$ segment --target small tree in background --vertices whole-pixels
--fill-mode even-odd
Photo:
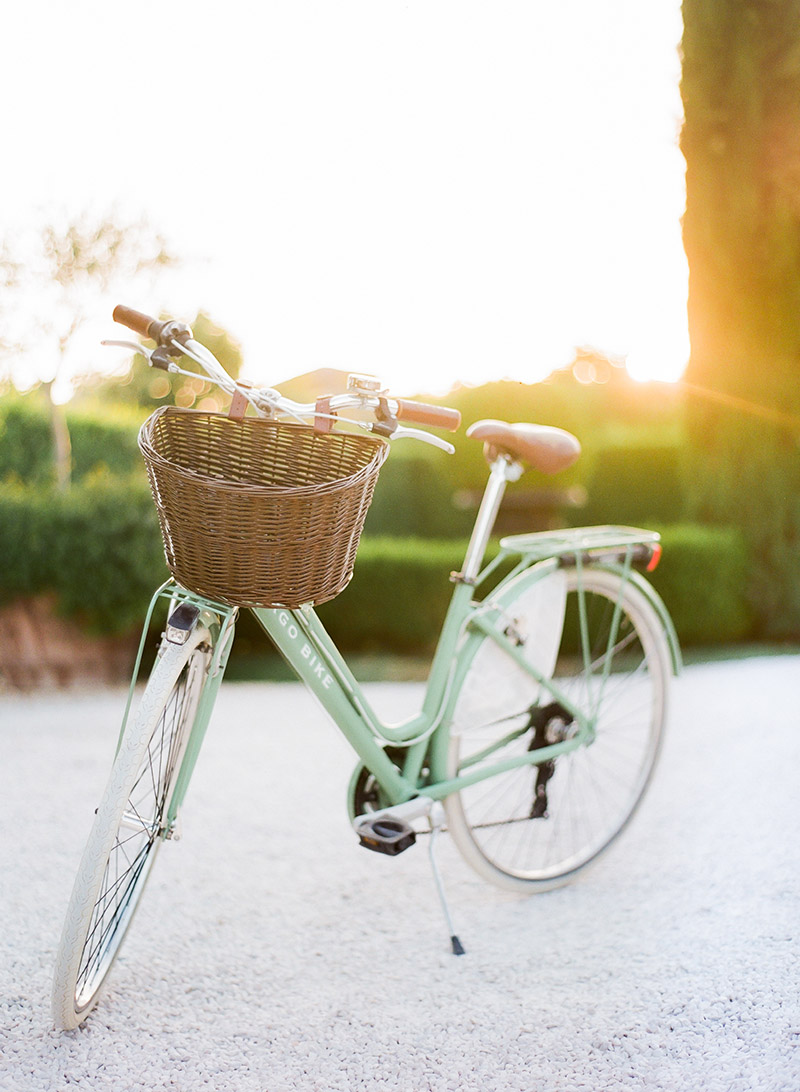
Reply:
[[[175,264],[176,260],[169,252],[162,237],[144,222],[121,226],[109,218],[96,219],[86,215],[62,223],[51,222],[28,237],[7,238],[0,247],[0,283],[3,287],[0,306],[3,334],[0,351],[8,363],[15,357],[25,356],[33,368],[50,409],[53,436],[55,480],[59,490],[67,489],[70,479],[70,439],[63,408],[53,400],[53,387],[62,376],[79,330],[99,306],[99,298],[121,281],[129,285],[133,279]]]

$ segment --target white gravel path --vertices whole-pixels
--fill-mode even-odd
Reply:
[[[358,848],[344,816],[345,787],[352,763],[348,750],[310,698],[295,685],[227,685],[222,692],[186,809],[183,841],[166,847],[104,998],[83,1029],[59,1035],[49,1023],[49,991],[54,952],[77,861],[112,757],[122,692],[0,698],[0,1060],[1,1092],[57,1092],[74,1089],[282,1092],[290,1090],[424,1092],[654,1089],[740,1092],[800,1090],[800,1001],[798,994],[800,883],[800,656],[691,667],[676,684],[670,730],[655,784],[631,829],[602,862],[572,887],[525,900],[474,880],[446,843],[442,861],[456,923],[468,955],[452,957],[422,846],[391,861]],[[418,700],[418,686],[382,684],[371,690],[379,706],[397,699],[408,708]]]

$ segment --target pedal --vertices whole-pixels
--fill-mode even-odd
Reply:
[[[398,855],[416,842],[416,834],[413,828],[405,821],[385,816],[377,816],[373,818],[365,818],[360,821],[356,829],[359,839],[360,845],[373,851],[392,856]]]

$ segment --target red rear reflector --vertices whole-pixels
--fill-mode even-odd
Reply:
[[[654,544],[651,557],[646,567],[646,572],[651,572],[655,570],[661,559],[663,550],[660,543]]]

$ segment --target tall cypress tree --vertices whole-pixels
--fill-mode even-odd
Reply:
[[[800,8],[796,0],[682,0],[684,24],[682,93],[685,116],[681,145],[687,162],[687,200],[683,238],[689,262],[689,320],[692,349],[686,380],[714,397],[692,396],[691,418],[699,461],[697,506],[701,518],[742,526],[752,550],[752,598],[763,636],[800,635]]]

